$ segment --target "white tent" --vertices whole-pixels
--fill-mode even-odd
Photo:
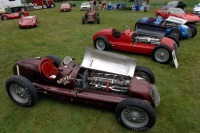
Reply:
[[[5,10],[8,6],[11,7],[17,6],[21,6],[21,0],[0,0],[0,7],[2,10],[2,12],[5,12]]]

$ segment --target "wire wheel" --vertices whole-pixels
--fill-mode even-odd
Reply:
[[[10,90],[9,88],[10,92],[11,96],[12,94],[13,99],[20,103],[27,103],[29,99],[29,95],[27,91],[26,92],[25,88],[18,84],[14,84],[10,85]]]
[[[163,63],[161,62],[165,62],[170,58],[170,54],[169,51],[165,48],[158,48],[155,52],[155,58],[157,61]]]
[[[126,108],[122,111],[121,116],[121,118],[125,124],[131,127],[138,128],[144,127],[149,121],[149,117],[147,113],[143,110],[139,108],[135,107],[128,107],[130,108]]]
[[[104,40],[102,39],[98,39],[96,42],[96,48],[99,50],[103,50],[101,51],[105,50],[106,46],[106,44]]]

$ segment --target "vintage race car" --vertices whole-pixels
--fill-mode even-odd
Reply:
[[[137,25],[140,24],[145,24],[144,26],[148,27],[153,25],[161,28],[166,28],[166,32],[165,36],[171,35],[180,40],[181,39],[193,37],[197,34],[192,34],[190,27],[184,24],[188,21],[187,20],[171,16],[170,16],[166,19],[164,19],[160,17],[156,18],[150,17],[146,17],[139,19],[135,25],[135,29],[137,29]],[[194,26],[194,29],[197,29],[196,26],[192,25],[190,26]],[[196,31],[195,33],[198,31],[196,30],[194,31]]]
[[[26,16],[30,15],[29,14],[29,12],[27,11],[23,11],[25,10],[21,7],[11,7],[13,8],[9,8],[6,13],[4,13],[0,16],[1,18],[1,20],[5,20],[19,18]]]
[[[195,6],[193,9],[192,13],[198,15],[200,18],[200,3],[199,3],[196,5]]]
[[[72,57],[66,56],[62,62],[58,57],[51,55],[41,58],[40,57],[21,60],[14,65],[13,70],[15,76],[9,78],[6,82],[6,89],[10,98],[18,105],[26,107],[33,106],[36,102],[38,97],[38,93],[42,93],[59,98],[63,100],[68,100],[72,102],[84,103],[90,106],[108,107],[115,110],[115,114],[118,121],[120,123],[127,128],[136,131],[142,131],[150,129],[155,124],[156,118],[154,108],[158,106],[160,102],[160,96],[155,86],[148,81],[148,79],[154,79],[153,73],[148,69],[144,67],[140,67],[136,66],[136,60],[132,58],[112,53],[87,48],[83,61],[81,65],[75,63]]]
[[[83,2],[80,7],[81,12],[82,11],[87,10],[91,10],[91,6],[89,2]]]
[[[165,8],[167,9],[163,9],[157,10],[155,12],[156,16],[160,17],[164,17],[162,18],[166,19],[170,16],[174,16],[179,18],[186,19],[187,21],[187,23],[193,24],[199,22],[200,20],[200,18],[196,15],[188,13],[186,13],[180,8]]]
[[[165,28],[164,31],[156,30],[156,27],[154,27],[147,29],[139,26],[135,32],[128,28],[122,32],[120,32],[116,29],[112,28],[109,28],[101,30],[94,34],[92,39],[94,43],[94,47],[99,50],[103,51],[105,50],[109,50],[110,48],[123,51],[137,53],[139,54],[152,55],[152,58],[157,62],[165,64],[170,62],[175,57],[178,50],[179,41],[171,36],[167,37],[163,37],[165,33]],[[155,31],[157,32],[152,32],[152,28]],[[177,67],[177,63],[175,63],[176,68]],[[175,61],[173,62],[177,62],[177,60]]]
[[[88,10],[82,17],[82,24],[85,24],[85,22],[92,23],[97,22],[98,25],[100,22],[100,16],[99,12],[97,12],[94,10]]]
[[[34,16],[29,16],[23,17],[19,19],[19,28],[27,28],[38,27],[38,18],[35,14]]]
[[[170,1],[170,2],[163,6],[162,9],[169,8],[169,7],[180,8],[184,10],[186,9],[186,4],[182,1]]]
[[[60,12],[70,12],[71,10],[71,5],[68,3],[63,3],[60,7]]]

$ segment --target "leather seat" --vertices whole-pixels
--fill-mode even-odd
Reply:
[[[47,79],[52,80],[53,80],[57,77],[58,73],[58,69],[52,64],[53,63],[48,61],[41,64],[41,71]]]

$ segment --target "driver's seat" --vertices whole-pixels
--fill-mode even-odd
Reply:
[[[55,67],[51,61],[46,61],[42,63],[41,66],[41,71],[42,73],[45,77],[46,78],[49,80],[53,80],[57,77],[58,73],[58,69]]]

